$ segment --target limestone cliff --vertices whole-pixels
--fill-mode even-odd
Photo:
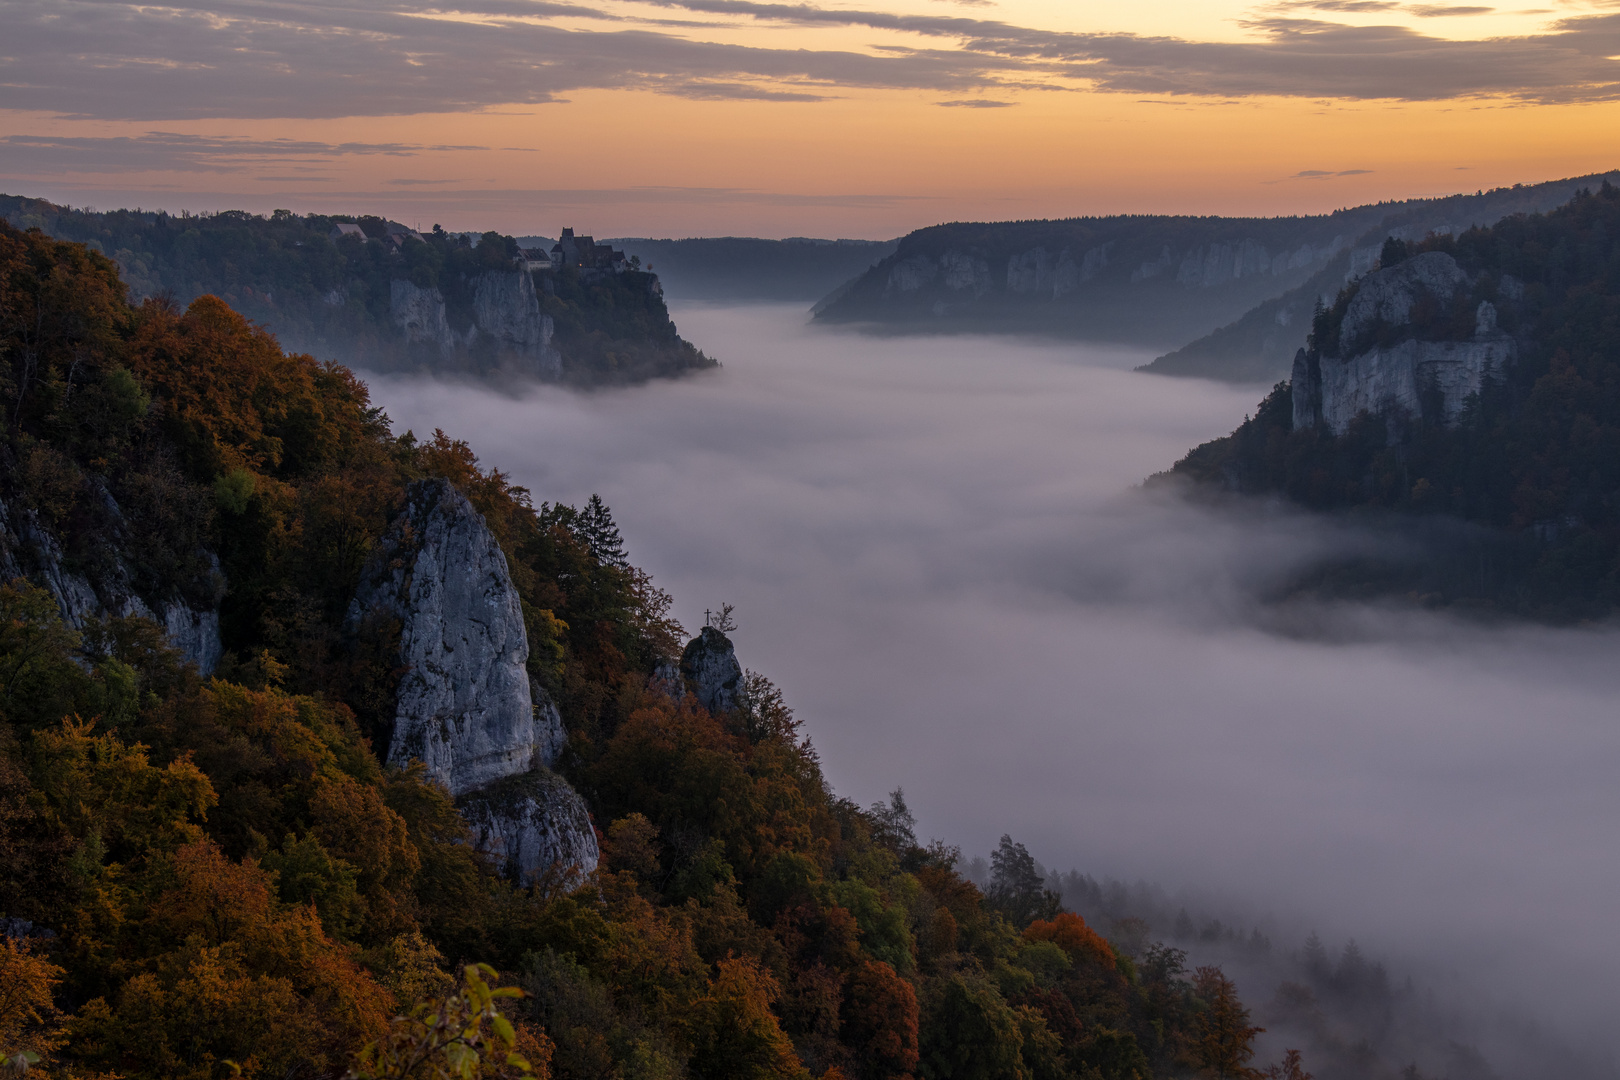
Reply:
[[[102,492],[102,500],[115,526],[99,539],[104,549],[94,577],[68,569],[60,542],[31,510],[21,510],[0,500],[0,582],[24,577],[47,589],[55,599],[66,624],[80,631],[93,619],[108,617],[143,617],[164,627],[173,646],[204,675],[212,673],[222,657],[218,600],[224,589],[219,579],[217,559],[207,556],[213,568],[211,579],[195,590],[210,593],[214,602],[197,606],[178,595],[142,597],[131,584],[131,574],[119,549],[121,514],[109,494]]]
[[[502,859],[516,859],[522,876],[545,871],[554,857],[595,868],[595,841],[577,836],[584,806],[563,780],[548,773],[567,740],[556,705],[526,671],[529,651],[520,600],[500,546],[480,515],[454,486],[443,480],[425,480],[409,487],[405,508],[380,541],[364,571],[347,619],[352,631],[381,616],[398,621],[401,675],[386,760],[397,765],[416,758],[458,800],[476,800],[475,825],[494,847],[484,848]],[[527,783],[520,798],[491,794],[493,784],[508,793]]]
[[[436,285],[424,289],[405,279],[390,281],[390,318],[409,346],[426,347],[435,353],[439,364],[479,371],[499,370],[555,382],[561,375],[561,355],[553,345],[554,321],[542,313],[531,275],[524,270],[485,270],[469,280],[471,323],[459,331],[452,326],[444,296]]]
[[[1437,312],[1466,299],[1473,282],[1450,255],[1434,250],[1366,275],[1355,288],[1329,350],[1298,351],[1293,368],[1293,422],[1296,429],[1321,423],[1341,435],[1357,415],[1369,413],[1410,420],[1422,418],[1443,424],[1455,422],[1470,395],[1479,393],[1487,376],[1499,371],[1515,356],[1515,341],[1497,329],[1497,310],[1490,300],[1482,300],[1473,310],[1473,335],[1468,339],[1421,337],[1413,318],[1420,309]]]
[[[690,691],[702,705],[712,713],[723,713],[738,706],[743,673],[731,641],[719,630],[707,626],[684,649],[680,662],[680,671]]]

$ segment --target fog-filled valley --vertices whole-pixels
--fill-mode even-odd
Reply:
[[[800,306],[675,307],[680,332],[724,366],[677,382],[590,393],[541,386],[515,394],[449,381],[367,374],[375,400],[401,429],[454,431],[541,500],[580,503],[596,492],[613,508],[632,557],[670,591],[689,630],[724,603],[734,604],[740,660],[778,683],[807,726],[833,787],[864,805],[903,787],[919,831],[984,856],[1008,833],[1050,868],[1135,884],[1092,893],[1069,877],[1067,899],[1106,931],[1111,917],[1145,917],[1153,936],[1226,964],[1259,1018],[1313,930],[1336,964],[1348,938],[1400,988],[1413,979],[1406,1015],[1463,1017],[1429,1039],[1437,1055],[1452,1038],[1476,1044],[1498,1076],[1532,1075],[1529,1054],[1569,1075],[1604,1075],[1614,1060],[1595,1046],[1616,1003],[1610,974],[1620,954],[1611,898],[1620,873],[1607,826],[1618,807],[1612,631],[1483,625],[1394,607],[1269,605],[1260,598],[1316,555],[1380,542],[1276,507],[1240,518],[1137,487],[1196,444],[1234,428],[1263,388],[1166,379],[1129,370],[1150,357],[1126,350],[1024,344],[973,337],[882,339],[809,329]],[[1269,959],[1198,934],[1214,919],[1270,939]],[[1482,1075],[1462,1051],[1421,1062],[1421,1075]],[[1260,1063],[1280,1057],[1280,1043],[1263,1039]]]

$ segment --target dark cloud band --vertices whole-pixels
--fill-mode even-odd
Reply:
[[[696,40],[589,5],[522,0],[468,0],[447,10],[415,0],[360,0],[331,4],[276,0],[140,5],[114,0],[0,0],[5,35],[0,107],[102,119],[300,118],[454,112],[553,101],[570,91],[631,88],[694,98],[814,101],[851,89],[913,89],[960,100],[1031,87],[1144,94],[1430,100],[1491,96],[1533,102],[1593,101],[1620,96],[1620,13],[1567,18],[1541,35],[1470,41],[1447,40],[1397,26],[1360,27],[1277,14],[1247,23],[1255,41],[1203,42],[1128,34],[1068,34],[951,15],[906,15],[743,0],[651,0],[655,5],[732,25],[739,19],[782,25],[855,26],[910,35],[938,45],[851,50],[753,47]],[[1367,12],[1384,0],[1313,0],[1315,10]],[[601,29],[578,29],[581,20],[595,21]]]

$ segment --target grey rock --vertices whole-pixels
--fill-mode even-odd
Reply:
[[[96,583],[64,568],[61,544],[39,521],[35,512],[15,510],[0,500],[0,579],[28,578],[45,588],[55,598],[64,623],[81,632],[91,621],[106,617],[146,617],[165,629],[172,645],[205,676],[212,673],[222,656],[218,608],[197,609],[177,598],[150,602],[132,590],[129,570],[115,550]],[[122,522],[122,513],[104,488],[100,493],[115,522]],[[210,554],[216,580],[218,576],[218,558]]]
[[[407,669],[398,686],[395,722],[387,757],[394,764],[420,758],[430,775],[457,796],[537,766],[561,744],[560,722],[553,707],[541,717],[537,712],[527,668],[528,648],[521,607],[503,552],[482,518],[461,493],[445,480],[424,480],[410,486],[404,510],[381,539],[362,575],[347,621],[355,629],[370,613],[383,612],[400,620],[400,662]]]
[[[564,888],[576,887],[597,866],[600,856],[596,835],[583,800],[561,777],[542,767],[520,775],[503,779],[461,800],[458,809],[471,830],[474,847],[492,857],[503,874],[522,884],[549,879]]]
[[[940,259],[944,286],[955,291],[972,290],[976,297],[989,291],[993,284],[989,264],[985,259],[970,254],[952,250],[945,253]]]
[[[436,346],[445,357],[455,349],[457,340],[448,323],[443,296],[436,286],[424,289],[407,280],[395,279],[390,282],[390,316],[395,325],[401,329],[408,344],[430,344]]]
[[[1322,418],[1322,398],[1320,364],[1318,360],[1310,356],[1303,347],[1296,351],[1291,376],[1292,424],[1294,430],[1302,430],[1320,423]]]
[[[1386,348],[1373,348],[1347,360],[1321,358],[1320,417],[1336,435],[1344,433],[1353,418],[1362,412],[1411,418],[1423,416],[1425,395],[1438,402],[1439,414],[1432,418],[1445,425],[1456,421],[1469,396],[1480,391],[1487,375],[1499,372],[1515,352],[1513,341],[1504,338],[1485,341],[1429,341],[1407,340]],[[1296,424],[1301,416],[1296,406]]]
[[[1046,249],[1041,246],[1009,257],[1007,272],[1007,290],[1015,294],[1029,294],[1049,292],[1052,288],[1053,274],[1052,261]]]
[[[899,260],[891,267],[885,288],[886,292],[913,292],[919,290],[938,276],[939,269],[933,260],[924,254]]]
[[[1380,325],[1400,326],[1409,322],[1413,307],[1426,294],[1444,303],[1471,284],[1468,276],[1450,255],[1443,252],[1427,252],[1406,260],[1392,267],[1375,271],[1363,278],[1351,300],[1340,328],[1339,355],[1348,356],[1358,352]]]
[[[549,381],[560,378],[561,356],[551,345],[554,330],[553,319],[541,313],[531,275],[524,270],[484,271],[473,282],[475,324],[480,334],[493,340],[505,366]]]
[[[712,713],[722,713],[737,707],[743,672],[730,639],[714,627],[706,627],[684,648],[680,663],[680,670],[697,701]]]

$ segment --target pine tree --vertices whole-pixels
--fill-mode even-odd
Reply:
[[[603,564],[623,568],[629,565],[621,534],[609,510],[598,495],[593,493],[580,515],[577,528],[580,536],[588,545],[594,557]]]

